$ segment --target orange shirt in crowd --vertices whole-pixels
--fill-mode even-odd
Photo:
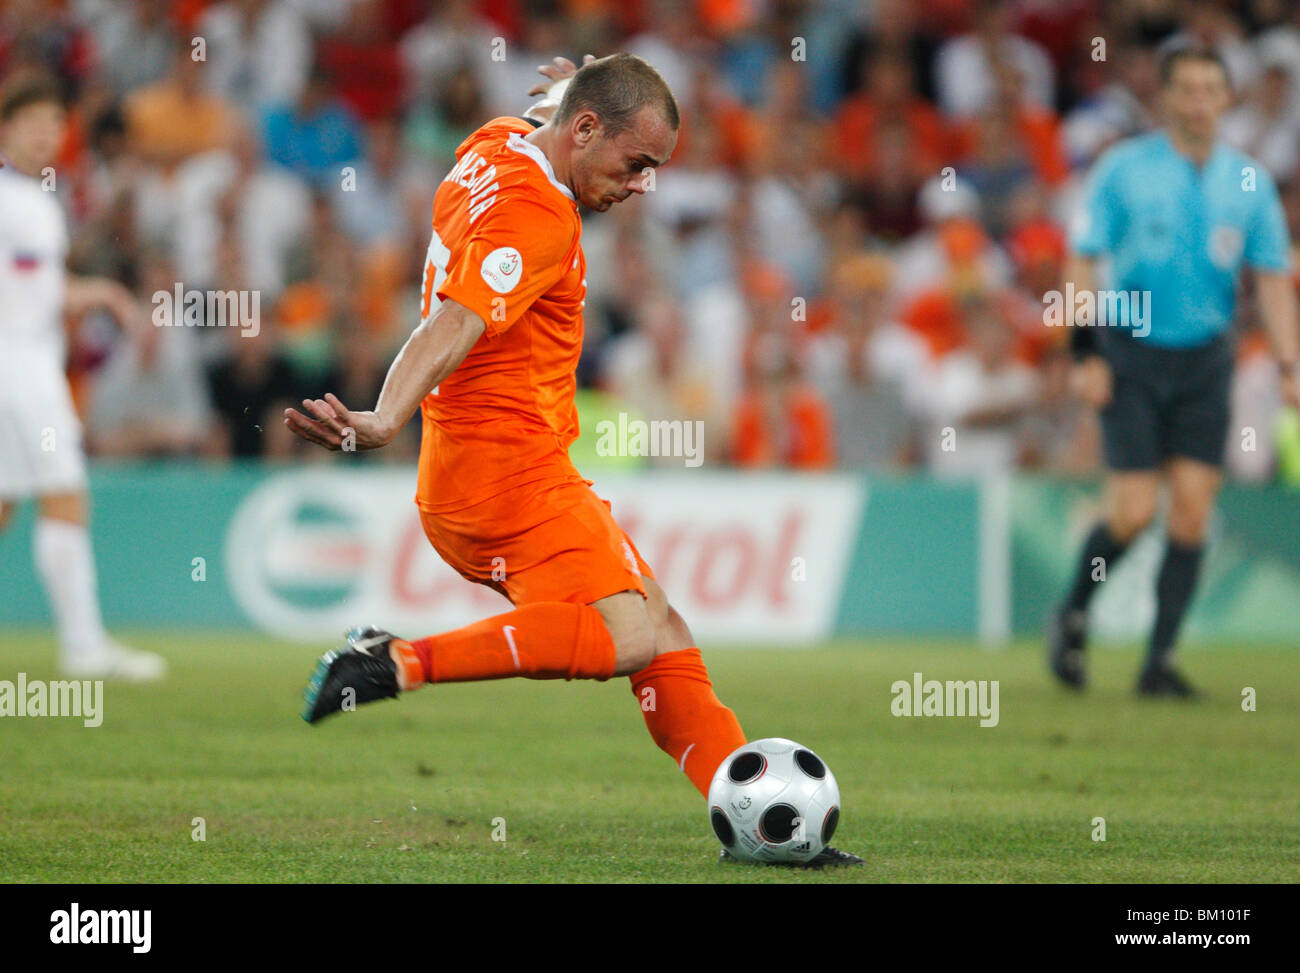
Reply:
[[[1052,188],[1059,186],[1069,177],[1069,163],[1062,143],[1059,118],[1052,112],[1027,106],[1017,112],[1014,129],[1020,140],[1020,147],[1039,179]],[[977,121],[973,120],[958,127],[952,137],[954,155],[960,159],[968,157],[977,141]]]
[[[742,468],[780,466],[797,470],[825,470],[834,464],[833,422],[829,406],[820,394],[808,385],[791,386],[783,395],[781,415],[775,423],[766,413],[763,391],[752,390],[743,396],[737,405],[733,427],[733,463]]]
[[[882,122],[899,118],[910,135],[915,173],[929,175],[939,169],[947,151],[948,131],[938,111],[921,98],[912,99],[900,116],[882,116],[880,109],[866,93],[848,98],[837,111],[833,124],[831,142],[834,161],[839,172],[851,180],[861,180],[873,176],[877,164],[875,147],[878,143],[876,134]]]
[[[125,106],[129,135],[133,148],[151,160],[166,165],[172,165],[198,153],[228,146],[232,143],[239,121],[237,112],[220,97],[204,93],[192,98],[185,98],[177,84],[165,81],[137,90],[127,98]]]

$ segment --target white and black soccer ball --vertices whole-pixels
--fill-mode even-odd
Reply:
[[[840,798],[837,782],[826,763],[808,748],[785,738],[768,738],[746,743],[722,761],[712,780],[707,801],[712,830],[729,854],[742,862],[805,862],[817,855],[829,843],[839,820]]]

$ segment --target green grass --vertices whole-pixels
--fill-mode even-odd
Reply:
[[[815,651],[713,651],[708,657],[719,692],[738,714],[750,737],[783,735],[811,745],[831,764],[841,785],[844,813],[835,844],[866,856],[866,868],[823,874],[717,864],[702,799],[648,737],[625,679],[603,684],[509,681],[427,688],[399,702],[376,704],[311,729],[297,717],[301,689],[319,648],[272,643],[245,634],[138,634],[134,643],[166,654],[174,669],[163,687],[106,686],[104,725],[88,730],[76,719],[0,718],[0,880],[76,882],[942,882],[1294,882],[1300,879],[1300,676],[1293,651],[1261,648],[1187,652],[1184,668],[1210,695],[1198,705],[1140,702],[1131,696],[1135,651],[1096,651],[1094,687],[1085,697],[1069,697],[1048,683],[1036,646],[989,654],[965,645],[842,643]],[[893,718],[889,686],[919,670],[929,679],[1000,679],[1000,724],[986,729],[970,718]],[[0,679],[51,678],[52,640],[43,633],[8,633],[0,642]],[[1258,713],[1241,711],[1241,687],[1258,690]],[[1093,817],[1106,820],[1106,842],[1091,841]],[[191,840],[194,817],[206,819],[206,842]],[[493,818],[505,818],[507,841],[492,841]]]

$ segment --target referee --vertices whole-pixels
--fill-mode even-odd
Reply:
[[[1283,211],[1273,182],[1261,165],[1217,139],[1218,120],[1230,103],[1229,79],[1223,61],[1211,50],[1184,48],[1167,54],[1160,65],[1161,92],[1167,128],[1123,141],[1103,154],[1090,173],[1084,201],[1071,234],[1070,278],[1076,290],[1072,345],[1078,362],[1072,379],[1082,399],[1100,410],[1107,472],[1103,518],[1086,537],[1070,589],[1048,624],[1050,669],[1064,685],[1080,690],[1085,684],[1086,608],[1096,586],[1155,515],[1162,481],[1168,482],[1167,543],[1156,586],[1157,614],[1136,691],[1143,696],[1193,697],[1195,691],[1170,663],[1179,626],[1195,591],[1208,521],[1220,483],[1229,433],[1229,394],[1234,362],[1231,328],[1243,263],[1253,269],[1261,314],[1278,362],[1283,401],[1300,408],[1296,366],[1300,358],[1295,291],[1290,274],[1289,243]],[[1101,259],[1109,263],[1109,291],[1095,291]],[[1095,311],[1079,304],[1082,293],[1095,296]]]

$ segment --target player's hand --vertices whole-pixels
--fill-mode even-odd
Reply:
[[[538,66],[538,71],[548,79],[547,81],[539,82],[528,91],[529,96],[545,94],[553,84],[571,77],[579,70],[572,61],[562,56],[553,58],[552,65]],[[586,54],[583,60],[583,66],[595,60],[594,55]]]
[[[299,437],[333,451],[359,451],[379,448],[390,442],[394,435],[373,411],[351,412],[333,393],[327,393],[325,399],[303,400],[304,414],[292,408],[284,409],[284,423]]]
[[[1113,376],[1109,364],[1100,355],[1091,355],[1073,368],[1070,378],[1070,385],[1075,394],[1088,405],[1101,410],[1110,403],[1113,391]]]

